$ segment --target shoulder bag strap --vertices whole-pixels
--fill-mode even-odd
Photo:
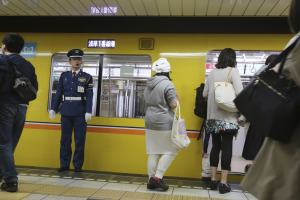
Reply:
[[[293,48],[295,47],[297,43],[300,38],[299,36],[295,41],[280,54],[274,59],[266,69],[267,70],[271,69],[277,65],[278,63],[282,62],[280,67],[278,73],[281,74],[283,69],[283,66],[285,59]]]
[[[11,71],[12,79],[16,80],[15,79],[17,78],[16,75],[15,69],[13,64],[11,60],[8,55],[5,55],[5,57],[9,65],[10,71]]]
[[[225,85],[226,87],[228,84],[229,77],[232,69],[232,68],[231,66],[227,77],[227,79]]]

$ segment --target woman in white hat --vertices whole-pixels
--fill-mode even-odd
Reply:
[[[173,123],[174,115],[173,109],[177,107],[177,93],[174,86],[170,78],[170,64],[165,58],[161,58],[153,63],[152,69],[156,74],[147,80],[147,87],[144,92],[144,96],[147,110],[146,111],[145,123],[146,133],[146,153],[149,154],[148,161],[148,169],[149,181],[147,185],[148,189],[160,188],[167,191],[169,187],[165,185],[162,179],[164,174],[174,159],[177,154],[179,149],[172,146],[171,133]],[[158,161],[160,157],[160,161]]]

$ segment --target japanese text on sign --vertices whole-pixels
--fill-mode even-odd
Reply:
[[[115,48],[115,40],[111,39],[89,39],[88,42],[88,48]]]

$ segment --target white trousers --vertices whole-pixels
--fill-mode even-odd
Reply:
[[[148,169],[148,173],[149,179],[152,177],[156,177],[162,179],[164,174],[176,156],[177,155],[171,155],[153,154],[149,154],[147,167]],[[160,158],[160,160],[158,159]],[[159,160],[159,163],[158,161]]]

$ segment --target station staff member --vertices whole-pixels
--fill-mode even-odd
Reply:
[[[57,92],[50,111],[50,118],[53,120],[60,104],[62,101],[61,110],[61,131],[62,133],[61,138],[60,161],[60,165],[59,172],[69,170],[69,166],[71,161],[72,153],[71,145],[72,141],[72,128],[74,128],[75,148],[73,159],[73,165],[75,169],[75,172],[81,172],[84,161],[84,151],[87,126],[87,121],[91,120],[92,105],[93,99],[93,85],[92,76],[89,74],[84,72],[80,69],[82,62],[83,51],[78,49],[74,49],[68,52],[69,62],[72,67],[72,71],[67,71],[62,73],[58,84]]]

